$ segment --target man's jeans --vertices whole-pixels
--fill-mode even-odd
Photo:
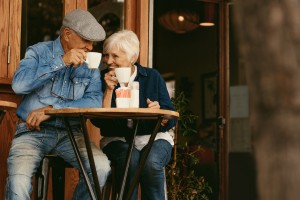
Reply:
[[[164,200],[165,198],[164,183],[165,181],[164,166],[167,165],[170,160],[171,156],[172,148],[171,144],[167,140],[158,139],[160,140],[155,140],[152,147],[145,164],[140,177],[141,193],[142,200]],[[122,179],[123,171],[125,167],[125,162],[127,151],[129,144],[125,142],[121,141],[113,141],[108,144],[103,148],[103,152],[107,155],[109,159],[110,159],[117,163],[115,167],[116,171],[116,189],[118,193],[119,191]],[[125,199],[138,167],[138,165],[144,153],[146,146],[139,152],[134,146],[133,149],[130,164],[127,176],[126,185],[125,184],[123,199]],[[138,183],[133,194],[131,200],[138,200]]]
[[[66,129],[50,127],[41,127],[40,131],[36,130],[32,131],[26,129],[26,123],[21,123],[17,126],[15,135],[11,145],[9,156],[7,160],[9,177],[7,179],[5,200],[30,200],[30,195],[32,191],[32,178],[34,174],[39,166],[41,161],[46,154],[58,155],[77,169],[80,169],[74,152],[66,130]],[[97,148],[95,144],[91,141],[91,145],[95,161],[99,181],[101,189],[102,189],[110,172],[110,162],[100,149]],[[71,127],[77,144],[86,170],[94,188],[94,186],[91,171],[85,146],[83,135],[79,127]],[[90,197],[87,186],[80,172],[80,177],[79,182],[76,187],[72,199],[88,200]]]

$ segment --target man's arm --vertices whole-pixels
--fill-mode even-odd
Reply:
[[[60,55],[52,59],[50,62],[46,60],[40,55],[36,51],[35,47],[29,47],[25,55],[25,58],[20,61],[19,66],[14,75],[12,83],[12,88],[16,94],[28,94],[45,84],[48,80],[54,77],[56,72],[66,67]],[[48,49],[45,50],[49,51]],[[48,47],[43,47],[46,48]]]

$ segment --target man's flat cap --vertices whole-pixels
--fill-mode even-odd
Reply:
[[[69,28],[74,31],[80,36],[85,39],[91,41],[101,41],[105,39],[105,32],[103,28],[97,21],[90,12],[79,9],[77,9],[68,13],[64,18],[62,25]]]

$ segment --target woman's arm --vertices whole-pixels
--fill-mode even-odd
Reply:
[[[115,72],[113,71],[109,71],[109,72],[105,74],[104,81],[105,79],[106,88],[104,92],[104,94],[102,108],[111,108],[111,104],[112,96],[114,88],[117,84],[118,83],[117,79],[112,76],[115,76]]]

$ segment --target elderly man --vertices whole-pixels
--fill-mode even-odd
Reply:
[[[39,43],[28,48],[24,59],[20,61],[18,70],[14,74],[12,86],[15,93],[24,95],[21,104],[16,113],[19,118],[18,123],[7,161],[9,177],[7,178],[6,191],[6,199],[13,200],[18,199],[29,200],[32,189],[32,178],[45,154],[58,155],[77,169],[79,166],[65,127],[61,117],[51,117],[44,114],[44,110],[51,109],[56,109],[68,107],[78,108],[87,107],[102,107],[102,102],[103,94],[101,90],[100,74],[99,70],[94,70],[88,69],[84,61],[87,52],[91,51],[93,47],[93,41],[101,41],[105,39],[105,32],[102,27],[88,11],[77,9],[67,14],[63,21],[60,36],[55,41]],[[105,154],[91,141],[100,187],[102,188],[110,171],[110,164]],[[69,121],[82,158],[91,181],[92,179],[91,170],[89,164],[83,136],[78,118],[70,118]],[[82,175],[80,175],[79,183],[77,185],[72,199],[91,199]]]

